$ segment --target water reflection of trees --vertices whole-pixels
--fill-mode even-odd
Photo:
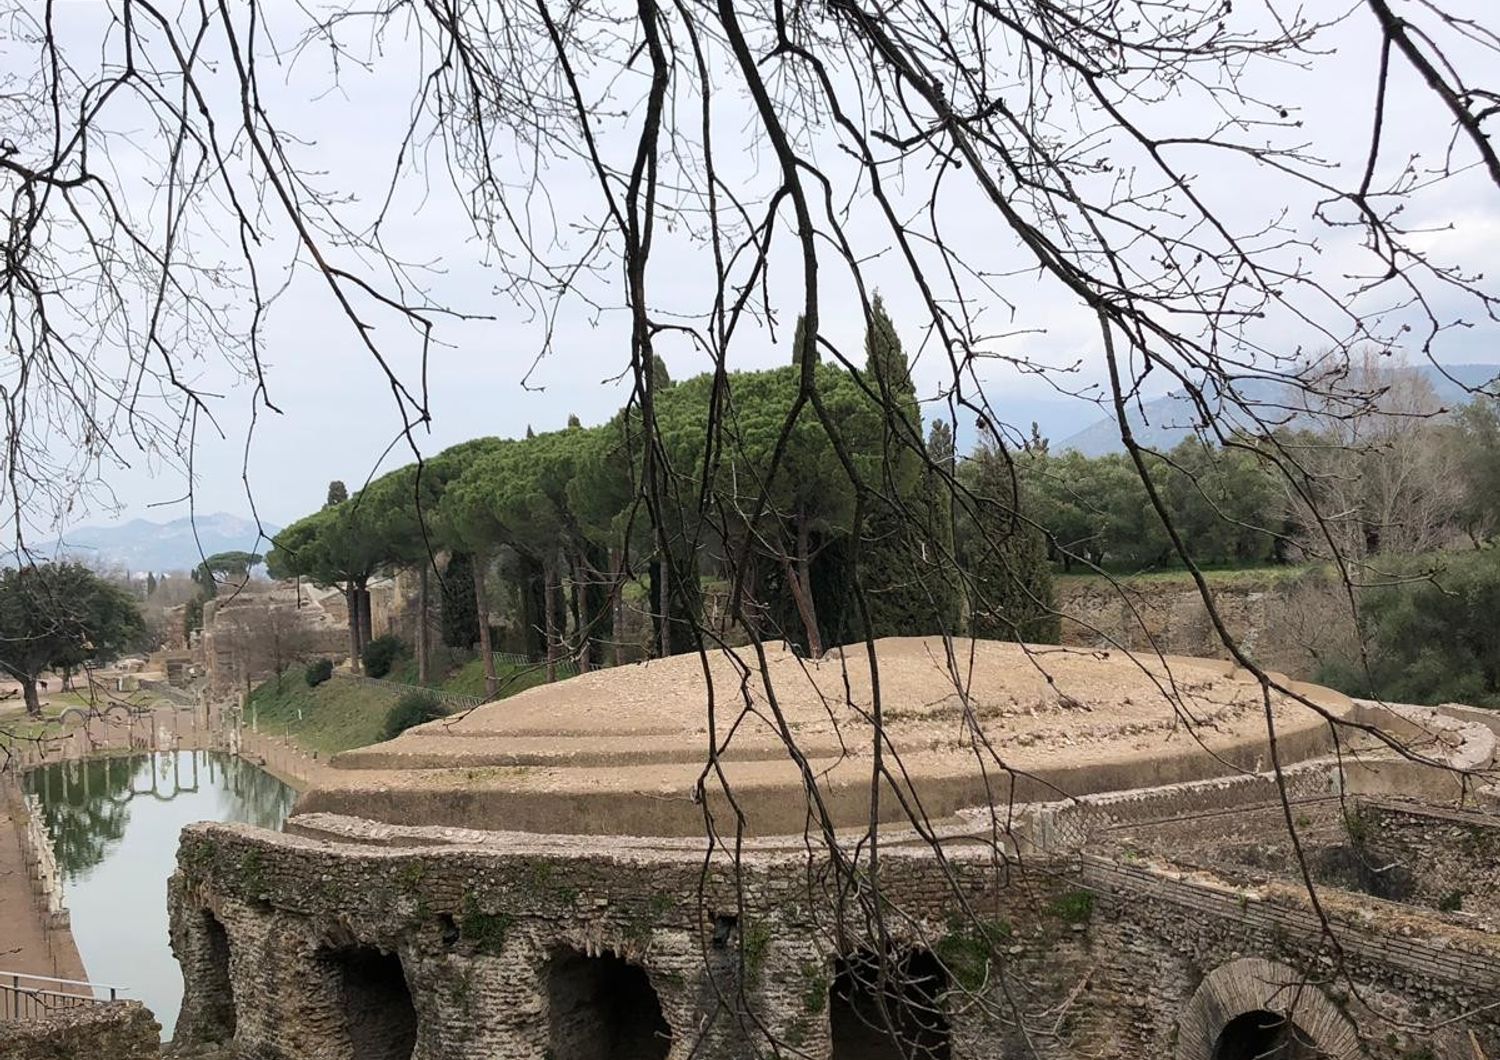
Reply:
[[[61,762],[35,770],[27,778],[28,789],[39,796],[61,869],[68,875],[80,875],[99,865],[126,833],[132,801],[143,798],[167,802],[182,794],[204,791],[217,792],[217,821],[244,821],[264,828],[279,828],[291,806],[295,793],[278,779],[239,759],[217,752],[183,751],[150,755]]]
[[[221,811],[217,819],[238,821],[269,829],[279,829],[291,809],[296,793],[280,780],[242,759],[225,755],[211,755],[209,766],[211,774],[216,766],[222,777],[217,783]]]

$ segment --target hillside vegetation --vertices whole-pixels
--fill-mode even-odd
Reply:
[[[351,681],[338,677],[310,687],[302,670],[295,669],[261,684],[251,694],[246,721],[254,720],[261,732],[287,736],[302,747],[326,755],[379,742],[389,713],[409,686],[418,686],[415,663],[403,656],[382,685]],[[459,694],[483,696],[485,677],[481,661],[477,659],[454,662],[439,680],[429,682],[425,687]],[[544,682],[546,672],[539,666],[499,665],[500,699]]]

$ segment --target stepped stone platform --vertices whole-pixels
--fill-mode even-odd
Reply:
[[[386,822],[551,833],[685,836],[704,834],[706,808],[722,821],[736,803],[750,835],[793,834],[805,828],[809,788],[826,804],[836,827],[868,821],[877,678],[890,775],[880,814],[891,822],[907,817],[899,798],[919,802],[928,818],[944,818],[975,804],[1042,800],[1209,778],[1268,766],[1267,709],[1271,710],[1283,765],[1325,752],[1331,747],[1330,719],[1343,719],[1354,709],[1349,699],[1325,689],[1286,682],[1301,699],[1278,695],[1268,704],[1253,676],[1224,662],[993,642],[962,642],[950,658],[940,637],[880,640],[874,671],[861,645],[809,662],[782,648],[712,652],[706,662],[692,654],[583,675],[409,730],[392,741],[338,755],[328,778],[301,801],[299,812],[342,813]]]

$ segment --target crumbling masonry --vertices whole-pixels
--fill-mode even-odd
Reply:
[[[1398,1059],[1500,1057],[1500,912],[1492,896],[1500,822],[1479,786],[1493,762],[1495,733],[1466,716],[1391,712],[1305,688],[1321,707],[1380,725],[1466,771],[1465,777],[1368,748],[1335,760],[1295,703],[1276,704],[1289,747],[1284,787],[1253,767],[1266,751],[1239,693],[1256,690],[1225,665],[1171,660],[1196,716],[1217,718],[1199,742],[1169,738],[1172,704],[1154,705],[1122,661],[1070,655],[1045,659],[1056,685],[1029,678],[1013,645],[984,645],[968,705],[1015,774],[977,778],[972,746],[939,738],[955,706],[934,693],[931,644],[881,642],[882,683],[894,745],[911,749],[900,795],[929,809],[925,837],[893,818],[882,829],[878,866],[864,848],[837,872],[817,828],[805,832],[807,794],[762,715],[748,715],[724,767],[745,813],[746,833],[737,846],[725,795],[692,795],[702,765],[704,694],[687,659],[585,675],[345,756],[340,781],[309,795],[283,835],[231,824],[187,828],[171,888],[173,942],[187,982],[178,1041],[228,1043],[255,1060],[507,1060],[791,1056],[838,1060],[1121,1057],[1223,1060],[1259,1056]],[[868,816],[868,761],[835,755],[838,737],[858,745],[858,702],[868,692],[851,657],[848,675],[825,659],[800,698],[787,668],[781,705],[850,853]],[[1287,851],[1289,820],[1324,878],[1314,907]],[[1088,755],[1062,755],[1027,734],[1054,733],[1059,720]],[[882,928],[867,919],[854,891],[878,885],[886,901]],[[711,850],[703,835],[710,818],[722,837]]]

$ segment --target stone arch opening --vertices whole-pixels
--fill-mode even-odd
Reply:
[[[200,911],[202,934],[202,1019],[213,1040],[224,1042],[232,1040],[236,1032],[237,1018],[230,964],[230,942],[226,928],[211,911],[205,909]]]
[[[1325,993],[1294,968],[1261,958],[1240,958],[1215,968],[1206,974],[1184,1009],[1178,1023],[1176,1060],[1353,1060],[1364,1055],[1356,1029],[1350,1019]]]
[[[672,1035],[657,995],[644,969],[607,950],[593,957],[569,946],[554,951],[549,959],[546,976],[549,1011],[549,1055],[570,1060],[666,1060]]]
[[[950,1060],[948,1020],[942,1006],[942,995],[949,985],[940,963],[928,950],[916,949],[884,962],[867,950],[837,961],[829,1003],[832,1060]]]
[[[364,945],[355,945],[323,951],[320,959],[334,970],[346,1033],[353,1055],[363,1060],[411,1060],[417,1038],[417,1015],[399,954]]]
[[[1261,1009],[1244,1013],[1230,1020],[1218,1036],[1212,1060],[1326,1060],[1326,1054],[1318,1050],[1304,1031],[1286,1015]]]

